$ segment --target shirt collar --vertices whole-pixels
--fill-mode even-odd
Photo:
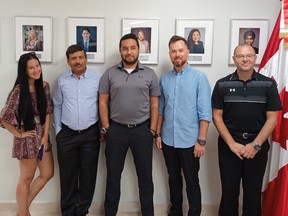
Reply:
[[[235,81],[239,80],[239,77],[237,73],[237,70],[235,70],[235,72],[231,74],[230,79],[231,81]],[[253,71],[253,72],[250,79],[248,80],[258,80],[258,78],[257,74],[258,74],[255,70],[254,68]]]
[[[144,70],[144,67],[138,60],[136,68],[130,73],[137,72],[140,70]],[[125,71],[124,70],[123,62],[122,61],[116,65],[116,68],[120,69],[121,71]]]
[[[177,73],[174,67],[173,70],[173,74],[176,75],[183,75],[187,73],[190,69],[190,67],[191,67],[188,63],[182,70]]]
[[[86,65],[86,70],[85,71],[80,77],[86,78],[86,77],[88,73],[87,74],[88,69]],[[74,75],[71,69],[70,70],[69,68],[68,75],[73,76],[74,76]]]

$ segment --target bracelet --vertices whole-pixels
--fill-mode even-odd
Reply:
[[[161,139],[161,133],[156,133],[154,137],[155,138],[156,138],[160,137]]]
[[[150,132],[151,130],[155,135],[156,133],[156,131],[150,128]]]

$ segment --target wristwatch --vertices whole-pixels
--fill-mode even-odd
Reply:
[[[254,148],[257,152],[261,150],[261,145],[256,143],[253,143],[253,146]]]
[[[108,132],[109,128],[106,128],[102,127],[100,131],[100,133],[105,134]]]
[[[197,142],[202,146],[206,145],[206,140],[201,139],[197,139]]]

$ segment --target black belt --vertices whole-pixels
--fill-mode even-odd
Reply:
[[[149,119],[147,119],[147,120],[141,123],[137,124],[124,124],[116,122],[112,120],[111,121],[112,123],[122,126],[129,128],[133,128],[138,127],[144,124],[149,122]]]
[[[97,122],[96,123],[92,125],[85,129],[81,130],[74,130],[70,128],[66,125],[62,123],[62,127],[65,127],[70,130],[76,133],[77,133],[81,134],[86,132],[92,128],[92,127],[96,126]]]
[[[258,134],[252,133],[248,133],[246,132],[242,133],[233,131],[229,131],[231,134],[242,138],[245,139],[252,139],[256,138]]]

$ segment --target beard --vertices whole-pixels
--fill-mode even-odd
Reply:
[[[135,65],[133,64],[137,63],[138,59],[138,56],[134,57],[129,59],[122,55],[122,60],[125,64],[130,65]]]
[[[173,65],[176,67],[182,67],[187,61],[188,60],[183,60],[183,59],[180,61],[176,59],[176,60],[173,61]]]

